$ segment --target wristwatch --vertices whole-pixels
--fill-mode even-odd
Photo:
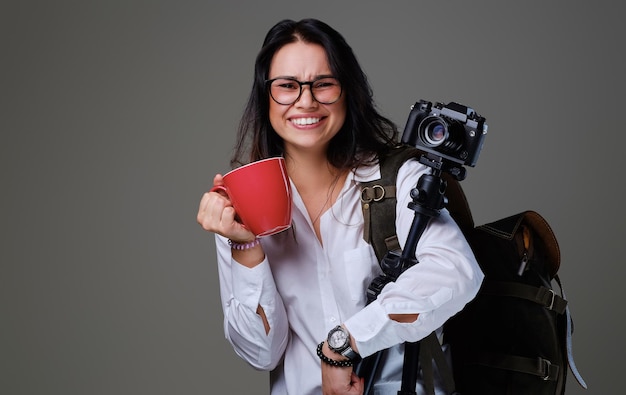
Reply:
[[[330,349],[335,352],[340,354],[346,357],[351,361],[356,361],[360,359],[360,355],[350,347],[350,335],[342,326],[338,325],[329,332],[327,339],[328,344]]]

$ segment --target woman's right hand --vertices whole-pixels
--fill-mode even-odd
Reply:
[[[210,191],[204,193],[201,199],[197,215],[197,221],[204,230],[216,233],[234,241],[244,242],[255,239],[255,235],[247,229],[244,225],[237,221],[236,212],[230,200],[225,192],[220,190],[212,192]],[[217,174],[214,178],[213,182],[214,186],[223,186],[223,178],[221,174]]]

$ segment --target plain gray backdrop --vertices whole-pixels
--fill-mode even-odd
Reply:
[[[624,275],[623,230],[626,220],[623,207],[625,82],[624,41],[626,30],[616,2],[602,1],[340,1],[290,2],[132,1],[3,1],[0,5],[0,177],[0,393],[9,395],[192,394],[268,394],[267,373],[255,371],[238,358],[224,339],[212,234],[204,233],[195,222],[198,201],[216,173],[227,170],[235,130],[251,86],[254,59],[267,30],[281,18],[319,17],[339,30],[351,44],[371,82],[379,109],[402,128],[415,100],[456,101],[471,107],[487,118],[489,133],[477,166],[469,169],[464,185],[477,225],[528,209],[539,211],[551,224],[559,240],[562,257],[560,272],[575,321],[574,350],[577,364],[590,387],[585,393],[570,376],[567,395],[614,393],[621,386],[624,362]]]

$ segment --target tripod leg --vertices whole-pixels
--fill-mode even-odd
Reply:
[[[362,360],[356,370],[356,374],[360,377],[365,377],[364,395],[373,394],[373,388],[375,376],[377,375],[379,366],[383,356],[386,350],[381,350],[376,353]]]
[[[416,395],[417,375],[420,350],[420,342],[405,342],[404,357],[404,363],[403,367],[401,388],[397,395]]]
[[[435,395],[434,375],[434,371],[432,363],[432,356],[429,349],[423,343],[421,351],[420,349],[419,361],[422,372],[423,381],[425,393],[431,395]]]

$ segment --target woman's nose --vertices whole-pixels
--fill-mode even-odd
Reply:
[[[312,93],[311,88],[310,86],[302,86],[302,91],[300,96],[296,102],[296,105],[303,107],[309,107],[317,103]]]

